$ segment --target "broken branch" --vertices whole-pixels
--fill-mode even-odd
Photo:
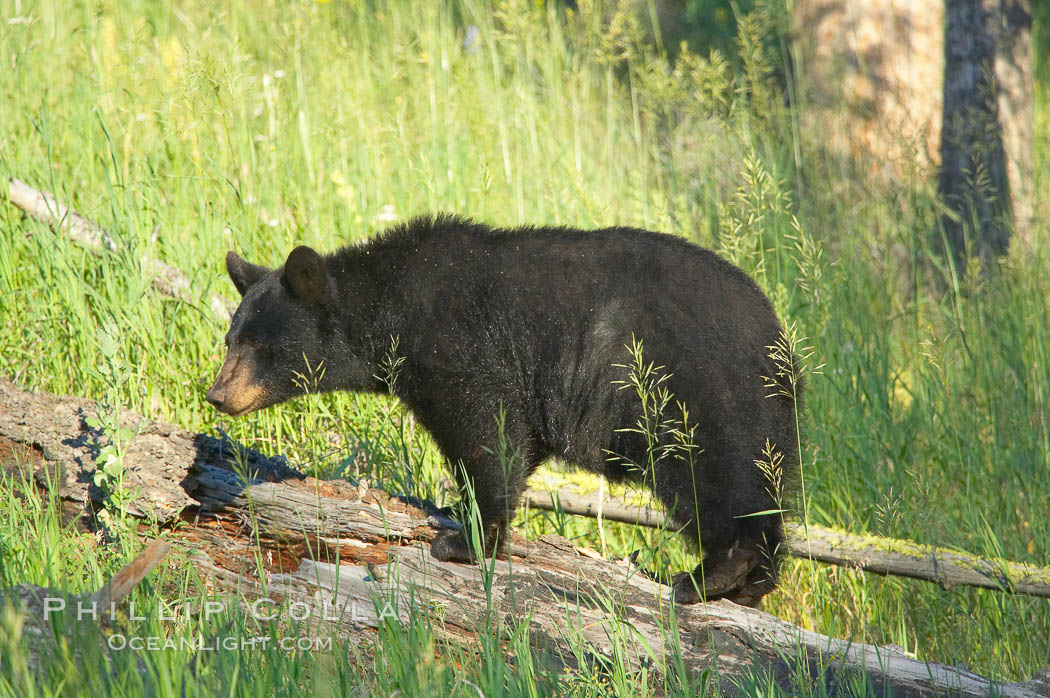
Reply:
[[[935,582],[945,587],[970,586],[1050,598],[1050,569],[1013,561],[984,559],[970,553],[907,540],[851,533],[813,524],[806,525],[786,521],[785,528],[791,557],[859,569],[883,575],[901,576]],[[566,492],[552,493],[531,489],[525,492],[524,503],[533,508],[595,518],[600,508],[596,496],[582,496]],[[633,506],[615,498],[601,502],[603,519],[660,529],[669,525],[663,512],[648,506]]]
[[[75,212],[49,193],[36,190],[18,179],[11,177],[8,181],[8,200],[35,220],[46,224],[56,232],[63,232],[76,244],[95,253],[109,252],[117,253],[119,248],[112,235],[95,222]],[[190,292],[190,280],[181,270],[148,255],[143,255],[140,259],[143,268],[151,279],[154,287],[164,295],[195,305],[196,301]],[[210,308],[217,318],[227,323],[232,315],[229,303],[214,293],[210,300]]]

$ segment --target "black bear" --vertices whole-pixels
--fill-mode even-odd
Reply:
[[[784,482],[791,482],[790,464],[797,462],[795,407],[785,391],[766,386],[779,371],[768,350],[780,340],[781,328],[770,302],[744,272],[710,251],[673,236],[622,227],[588,231],[556,227],[494,228],[454,216],[437,216],[398,225],[370,241],[324,255],[301,245],[275,270],[250,264],[231,251],[226,258],[227,272],[243,297],[226,336],[228,355],[207,398],[218,410],[237,416],[303,394],[304,361],[325,368],[316,390],[387,391],[381,368],[396,337],[400,368],[393,390],[426,428],[452,466],[462,491],[470,484],[478,504],[487,551],[508,538],[506,528],[530,473],[544,460],[557,459],[616,480],[644,481],[670,510],[670,522],[701,548],[703,560],[694,573],[675,575],[673,596],[681,604],[722,597],[753,604],[774,587],[785,542],[773,484],[758,464],[768,441],[783,456]],[[638,426],[644,416],[639,391],[622,388],[640,340],[645,364],[663,368],[670,414],[693,427],[689,447],[679,443],[683,429],[665,428],[647,436]],[[445,530],[432,542],[432,554],[440,560],[471,561],[473,552],[462,534]],[[515,456],[513,466],[501,465],[496,446],[501,434]]]

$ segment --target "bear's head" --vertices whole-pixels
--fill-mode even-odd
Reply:
[[[228,351],[225,361],[205,399],[221,411],[234,417],[307,393],[332,389],[324,377],[325,363],[339,341],[331,320],[332,288],[323,259],[311,247],[299,246],[290,253],[284,266],[275,270],[249,263],[232,251],[226,257],[227,271],[242,298],[225,339]]]

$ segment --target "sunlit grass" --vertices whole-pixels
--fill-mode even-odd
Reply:
[[[159,297],[137,261],[146,252],[186,271],[199,298],[236,295],[222,268],[223,253],[235,248],[253,262],[277,265],[296,243],[331,250],[419,212],[449,210],[498,224],[635,225],[689,237],[733,259],[757,279],[782,316],[812,342],[823,373],[809,379],[801,425],[809,520],[1044,564],[1050,562],[1050,384],[1050,251],[1012,252],[998,272],[961,279],[956,291],[931,246],[937,215],[928,183],[904,182],[894,189],[844,188],[811,134],[795,134],[763,38],[774,26],[758,16],[741,23],[740,57],[682,55],[670,71],[627,15],[580,2],[576,13],[525,0],[501,4],[368,2],[68,3],[0,1],[0,171],[52,192],[114,233],[126,252],[96,258],[6,205],[0,208],[0,372],[34,388],[97,397],[106,389],[90,370],[100,364],[97,329],[112,322],[121,332],[121,356],[130,373],[122,397],[132,409],[198,431],[222,427],[245,444],[288,454],[310,471],[362,477],[441,500],[448,474],[422,429],[390,399],[347,395],[315,396],[235,421],[221,419],[202,398],[221,361],[223,327],[208,310]],[[1045,601],[936,586],[791,561],[765,609],[820,632],[906,647],[924,659],[961,663],[991,675],[1025,679],[1050,656],[1050,609]],[[3,581],[88,588],[119,566],[13,503],[0,528],[4,549]],[[697,561],[659,532],[606,523],[603,543],[611,556],[658,547],[668,567],[690,569]],[[451,663],[426,676],[399,674],[390,654],[376,690],[468,691]],[[532,534],[555,531],[600,550],[596,522],[537,513],[524,528]],[[1037,87],[1036,191],[1045,191],[1050,171],[1045,84]],[[226,670],[267,677],[258,667],[308,671],[285,657],[247,655],[213,669],[219,687]],[[407,629],[399,643],[432,642],[422,629]],[[1047,208],[1043,201],[1036,238],[1046,240]],[[183,670],[173,659],[168,678]]]

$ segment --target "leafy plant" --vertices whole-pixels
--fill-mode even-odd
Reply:
[[[96,334],[101,362],[92,371],[105,388],[97,402],[98,408],[95,415],[85,420],[88,425],[99,432],[94,444],[98,450],[92,483],[102,491],[104,506],[99,516],[106,524],[114,521],[122,526],[126,519],[125,504],[133,498],[135,493],[127,489],[124,482],[125,470],[124,458],[128,444],[142,428],[141,424],[130,427],[122,426],[122,393],[132,375],[121,355],[116,326],[111,323],[100,328]]]

